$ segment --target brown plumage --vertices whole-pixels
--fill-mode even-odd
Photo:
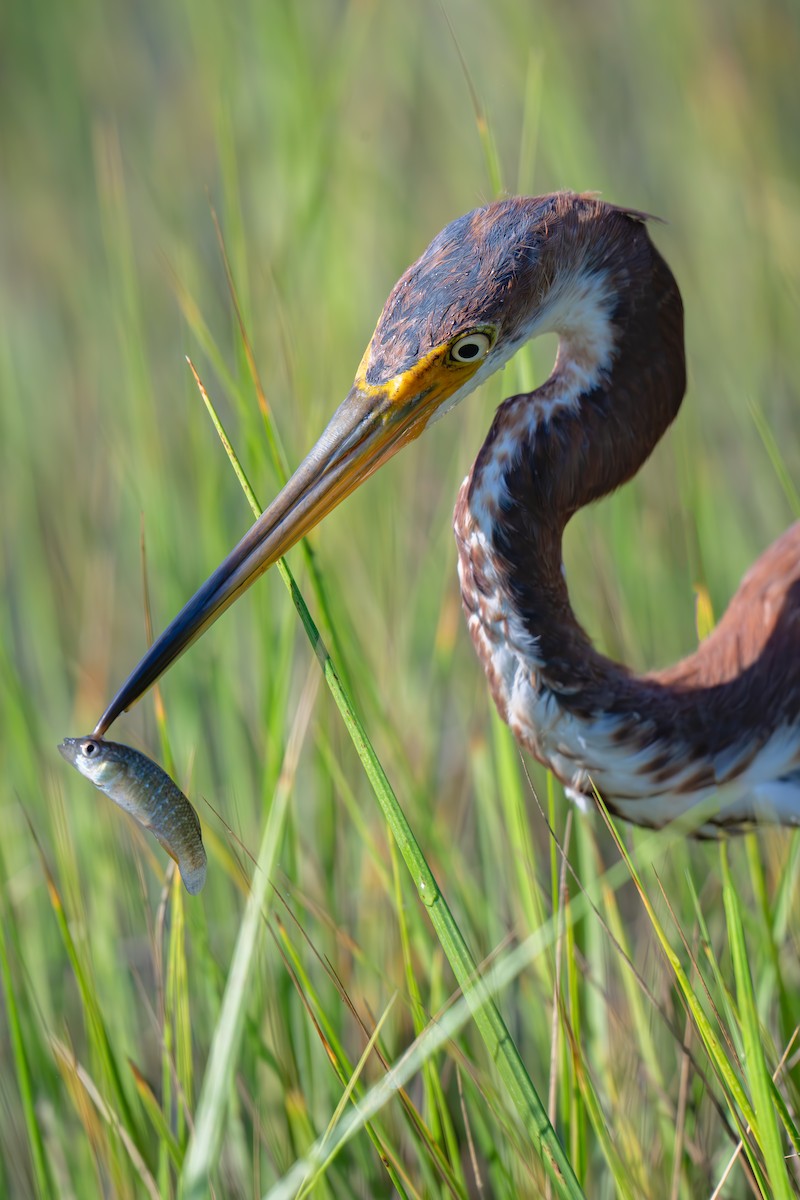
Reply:
[[[570,351],[564,325],[559,363],[547,383],[530,395],[512,397],[501,405],[471,473],[460,492],[455,515],[464,608],[499,711],[525,747],[550,767],[575,796],[590,796],[595,786],[611,808],[636,823],[659,825],[724,786],[720,809],[702,822],[702,831],[744,826],[759,819],[800,820],[800,524],[793,527],[753,566],[715,632],[689,658],[664,671],[639,678],[595,650],[572,612],[562,568],[561,544],[564,527],[576,510],[628,480],[643,463],[678,411],[685,385],[681,298],[670,271],[651,243],[641,217],[594,201],[562,196],[548,227],[549,278],[575,289],[587,274],[602,274],[614,304],[607,307],[611,348],[606,364],[584,353],[582,367],[591,379],[576,389],[568,374],[581,354]]]
[[[351,391],[315,447],[275,501],[146,655],[96,726],[99,735],[261,572],[378,466],[507,361],[524,341],[543,331],[559,334],[558,356],[551,377],[535,391],[503,401],[455,506],[455,525],[463,605],[497,708],[522,744],[555,772],[576,799],[590,798],[595,787],[615,812],[638,824],[659,826],[703,803],[696,830],[704,835],[766,821],[800,824],[800,524],[791,529],[752,567],[715,632],[689,657],[668,670],[639,677],[596,651],[571,611],[560,549],[565,525],[578,509],[610,492],[636,473],[675,418],[685,390],[682,302],[673,275],[649,238],[645,215],[571,193],[505,200],[476,210],[445,228],[392,289]]]

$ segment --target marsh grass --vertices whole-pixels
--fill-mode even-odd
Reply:
[[[217,1196],[532,1196],[560,1194],[455,977],[328,690],[309,683],[318,669],[295,610],[272,572],[167,675],[162,688],[113,730],[171,765],[199,808],[209,855],[208,886],[191,901],[158,849],[57,759],[59,738],[89,728],[146,641],[139,534],[143,524],[153,625],[161,628],[251,519],[182,355],[191,356],[259,497],[272,496],[344,393],[390,284],[444,222],[497,191],[584,187],[670,218],[653,233],[677,273],[686,300],[691,386],[683,414],[640,478],[570,528],[566,563],[577,610],[602,648],[644,669],[682,655],[728,599],[745,567],[796,513],[800,208],[794,70],[800,43],[797,18],[786,7],[676,3],[660,12],[632,4],[448,6],[448,21],[429,5],[195,3],[154,9],[84,0],[69,11],[37,2],[7,14],[0,136],[4,175],[0,341],[3,621],[0,645],[3,837],[0,841],[0,975],[6,1016],[0,1060],[0,1195],[167,1195],[211,1187]],[[289,562],[361,722],[587,1197],[789,1196],[798,1192],[798,839],[781,830],[714,847],[669,831],[656,836],[569,812],[558,787],[520,755],[495,717],[460,619],[450,526],[453,498],[499,399],[545,376],[548,349],[535,347],[349,500]],[[211,208],[217,213],[240,311],[234,305]]]

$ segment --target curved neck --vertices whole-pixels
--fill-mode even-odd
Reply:
[[[566,693],[582,692],[612,666],[592,649],[571,608],[563,572],[561,547],[564,525],[580,507],[614,490],[637,472],[676,415],[685,390],[683,311],[679,290],[669,268],[653,246],[642,222],[615,210],[606,210],[588,234],[571,229],[555,231],[550,249],[557,271],[533,333],[554,330],[561,338],[553,375],[534,392],[509,398],[498,409],[491,429],[473,468],[465,498],[471,517],[491,546],[499,581],[528,637],[535,640],[538,665],[551,686]]]

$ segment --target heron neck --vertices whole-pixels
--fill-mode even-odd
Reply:
[[[582,286],[588,269],[585,259],[561,288],[555,308],[560,344],[553,375],[533,393],[511,397],[500,406],[466,488],[465,501],[472,521],[479,528],[492,558],[498,592],[503,594],[517,624],[534,644],[541,669],[558,688],[584,692],[590,681],[612,666],[592,649],[571,608],[562,563],[562,536],[566,523],[580,507],[614,490],[638,471],[678,412],[685,388],[682,305],[675,279],[640,225],[636,255],[627,254],[621,245],[618,266],[611,259],[604,274],[592,273],[593,287]],[[570,293],[582,295],[582,305],[567,304],[562,298]]]

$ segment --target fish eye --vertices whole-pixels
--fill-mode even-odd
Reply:
[[[90,739],[88,739],[82,743],[81,750],[85,756],[90,757],[94,755],[99,748],[96,742]]]
[[[449,356],[452,361],[461,364],[475,363],[484,359],[490,351],[492,344],[492,338],[485,331],[473,331],[458,338],[450,347]]]

